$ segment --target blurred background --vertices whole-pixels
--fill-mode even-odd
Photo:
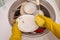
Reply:
[[[60,10],[60,0],[55,0],[59,8]]]

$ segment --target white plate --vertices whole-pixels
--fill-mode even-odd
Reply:
[[[32,2],[28,2],[30,3],[26,3],[24,6],[24,10],[26,13],[30,14],[34,13],[37,9],[36,4]]]
[[[34,20],[34,16],[32,15],[24,15],[20,16],[18,19],[17,17],[18,25],[19,30],[21,30],[23,32],[32,32],[36,30],[37,28],[38,30],[38,27],[35,22]]]
[[[26,2],[22,3],[22,5],[20,9],[20,13],[22,14],[27,13],[27,14],[31,14],[35,12],[36,12],[37,8],[35,3],[33,2]]]

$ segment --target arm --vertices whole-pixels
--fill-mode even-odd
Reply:
[[[49,18],[41,15],[39,14],[35,16],[36,21],[35,19],[36,22],[38,22],[36,23],[40,25],[41,23],[36,20],[38,20],[37,17],[44,19],[45,23],[44,26],[52,32],[56,37],[60,38],[60,25],[56,23]]]
[[[22,34],[20,30],[19,30],[17,25],[18,25],[17,21],[12,28],[12,35],[10,39],[11,40],[21,40],[21,38]]]

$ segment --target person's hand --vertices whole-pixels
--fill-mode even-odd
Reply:
[[[12,30],[12,34],[10,38],[10,40],[21,40],[22,38],[21,39],[22,35],[22,32],[19,30],[17,24],[18,26],[18,22],[17,22],[13,25]]]
[[[53,21],[49,18],[40,14],[37,14],[35,17],[35,21],[38,26],[42,27],[46,27],[47,29],[50,28],[51,24],[52,26]]]
[[[40,14],[39,14],[35,16],[35,22],[36,22],[38,23],[36,24],[43,25],[43,23],[41,22],[45,21],[44,24],[44,28],[45,27],[51,31],[56,37],[60,38],[60,25],[56,23],[51,19]],[[43,20],[42,21],[42,19],[43,19]],[[40,20],[41,20],[41,21],[40,22]]]

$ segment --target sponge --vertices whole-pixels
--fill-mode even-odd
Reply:
[[[45,21],[37,15],[35,17],[35,21],[38,26],[43,27],[43,26],[45,23]]]

